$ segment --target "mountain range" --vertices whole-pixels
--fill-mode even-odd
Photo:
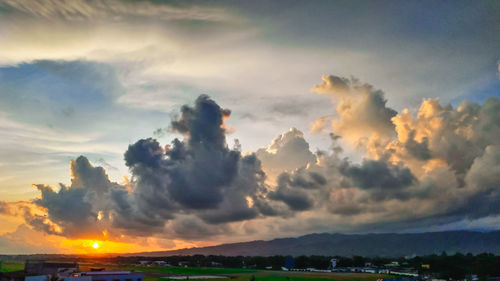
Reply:
[[[371,257],[377,256],[386,257],[396,257],[418,255],[440,254],[444,252],[451,254],[459,252],[477,254],[486,252],[500,255],[500,231],[488,232],[464,231],[448,231],[444,232],[408,233],[399,234],[395,233],[373,234],[335,234],[326,233],[305,235],[295,238],[283,238],[266,241],[258,241],[224,244],[214,246],[166,251],[147,252],[128,254],[128,256],[157,256],[190,255],[200,254],[204,255],[245,256],[258,256],[287,255],[298,256],[302,255],[351,256],[357,255]]]

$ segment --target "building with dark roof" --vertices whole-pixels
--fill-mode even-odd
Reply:
[[[74,262],[51,262],[36,260],[27,260],[25,263],[25,272],[27,276],[34,275],[48,275],[67,276],[71,275],[79,270],[78,263]]]

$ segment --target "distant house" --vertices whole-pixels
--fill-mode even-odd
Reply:
[[[213,261],[209,264],[213,267],[221,267],[222,265],[222,264],[218,262]]]
[[[386,264],[383,266],[390,267],[399,267],[400,265],[398,261],[392,261],[391,263],[387,264]]]
[[[162,260],[158,261],[153,261],[152,264],[158,266],[171,266],[170,264],[165,261],[161,261]]]

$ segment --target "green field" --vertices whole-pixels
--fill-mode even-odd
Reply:
[[[330,281],[333,280],[328,278],[312,277],[299,277],[293,276],[291,277],[275,275],[271,275],[273,276],[254,276],[254,280],[257,281]],[[248,281],[252,279],[251,275],[249,276],[240,276],[234,277],[230,279],[225,278],[223,279],[195,279],[198,281]],[[160,278],[160,280],[170,280],[167,278]]]
[[[221,275],[229,277],[231,279],[194,279],[198,281],[249,281],[253,279],[256,281],[328,281],[334,280],[341,281],[374,281],[380,278],[389,278],[392,276],[380,274],[356,273],[325,273],[303,272],[293,272],[250,269],[234,268],[215,268],[193,267],[155,267],[135,266],[121,267],[121,269],[132,270],[144,273],[145,277],[145,281],[167,281],[169,275],[175,276],[184,275],[190,276],[197,275]]]
[[[192,267],[158,267],[136,266],[130,266],[91,263],[89,264],[81,264],[79,268],[83,271],[87,270],[91,267],[102,267],[108,270],[130,270],[143,273],[145,276],[145,281],[165,281],[169,280],[168,276],[179,276],[186,275],[190,276],[199,275],[217,275],[226,276],[230,278],[212,279],[192,279],[198,281],[248,281],[252,280],[259,281],[329,281],[333,280],[340,281],[374,281],[380,278],[392,278],[388,275],[359,273],[324,273],[302,272],[293,272],[235,268]],[[24,262],[14,261],[3,261],[1,264],[1,272],[10,272],[24,270]]]
[[[145,277],[145,281],[168,281],[170,276],[216,275],[225,276],[230,278],[212,279],[190,279],[198,281],[249,281],[253,279],[256,281],[329,281],[333,280],[340,281],[375,281],[380,278],[393,278],[389,275],[362,273],[328,273],[306,272],[291,272],[253,269],[235,268],[196,267],[170,267],[148,266],[127,265],[95,263],[88,263],[86,264],[80,264],[80,270],[85,271],[92,267],[101,268],[106,268],[106,270],[128,270],[143,273]]]
[[[0,271],[3,272],[10,272],[24,270],[24,262],[12,261],[2,261],[1,263],[1,267]]]

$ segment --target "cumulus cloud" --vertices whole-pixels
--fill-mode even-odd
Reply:
[[[158,235],[166,239],[200,239],[207,236],[216,237],[237,233],[241,235],[268,235],[263,232],[289,228],[292,224],[309,222],[303,231],[319,229],[324,230],[409,229],[483,218],[500,214],[498,189],[500,160],[500,100],[491,97],[482,104],[465,102],[455,109],[450,105],[440,105],[437,99],[423,100],[416,117],[407,108],[398,114],[386,106],[382,93],[354,79],[325,76],[323,84],[316,86],[315,91],[327,93],[339,99],[343,109],[337,109],[338,119],[332,116],[331,147],[312,153],[302,132],[293,128],[275,138],[268,147],[261,148],[254,153],[242,153],[239,141],[232,150],[226,143],[226,128],[224,122],[232,113],[205,95],[198,96],[193,105],[183,105],[178,118],[171,122],[168,131],[182,135],[165,145],[150,137],[130,144],[124,155],[124,160],[132,175],[131,181],[125,185],[114,183],[109,180],[103,168],[94,166],[83,156],[71,162],[72,181],[70,186],[60,185],[59,190],[42,184],[36,185],[42,197],[31,202],[46,213],[25,211],[26,222],[37,230],[70,237],[107,235],[116,239],[118,233],[134,236]],[[359,147],[367,154],[359,164],[344,156],[339,141],[352,133]],[[360,142],[362,137],[373,141]],[[363,123],[370,121],[373,127]]]
[[[15,217],[22,213],[25,208],[30,204],[29,201],[6,201],[0,200],[0,215],[11,216]]]
[[[10,209],[8,203],[3,201],[0,201],[0,214],[10,214]]]
[[[186,136],[184,140],[175,139],[163,150],[157,141],[152,139],[141,140],[130,146],[125,155],[126,164],[131,170],[134,178],[136,198],[149,207],[168,212],[180,208],[196,211],[205,210],[202,217],[211,222],[239,220],[253,217],[257,214],[247,206],[245,197],[254,195],[262,184],[263,174],[260,168],[260,162],[252,155],[242,156],[239,151],[229,149],[225,141],[225,128],[222,120],[230,115],[230,111],[221,108],[207,96],[200,96],[196,101],[194,107],[188,106],[182,106],[180,119],[171,123],[171,129]],[[220,207],[230,208],[234,212],[240,211],[241,216],[228,217],[227,213],[222,212],[218,214],[214,210]]]
[[[305,169],[300,169],[290,173],[282,173],[278,178],[276,191],[270,192],[269,197],[270,199],[284,202],[292,211],[301,211],[308,210],[314,207],[315,201],[318,201],[310,197],[308,190],[317,189],[327,183],[327,181],[325,177],[319,173],[308,171]]]
[[[367,190],[371,190],[371,194],[375,200],[382,199],[388,196],[400,196],[400,190],[405,188],[415,183],[416,179],[409,169],[400,165],[393,165],[384,161],[376,160],[364,160],[361,165],[348,165],[341,167],[340,171],[350,179],[355,187]]]
[[[370,138],[389,137],[393,135],[394,131],[394,126],[390,119],[398,113],[396,111],[386,106],[387,101],[384,97],[384,93],[368,84],[362,83],[356,78],[346,78],[330,75],[324,75],[322,78],[323,82],[313,87],[310,91],[331,96],[334,104],[336,104],[336,113],[339,117],[332,122],[332,127],[334,132],[342,136],[354,144],[358,145]],[[313,123],[313,133],[324,127],[325,118],[323,117]]]
[[[41,193],[41,198],[33,200],[34,204],[46,211],[46,216],[26,211],[25,219],[31,226],[49,233],[73,237],[84,236],[101,236],[104,231],[112,236],[115,228],[130,235],[148,235],[165,231],[164,224],[172,220],[177,229],[186,224],[177,222],[177,218],[189,215],[191,224],[199,225],[196,229],[213,227],[207,225],[227,223],[255,218],[260,214],[258,202],[263,199],[257,195],[266,191],[265,175],[261,168],[260,162],[254,154],[244,155],[237,149],[231,149],[226,145],[224,119],[229,117],[230,111],[222,108],[207,96],[201,95],[195,102],[194,106],[182,106],[180,118],[171,123],[170,129],[183,135],[184,139],[174,139],[170,145],[161,146],[157,140],[150,138],[140,140],[130,145],[123,157],[132,174],[132,179],[128,187],[110,181],[102,167],[95,167],[83,155],[71,163],[72,180],[70,186],[60,185],[58,192],[52,187],[40,184],[36,186]],[[174,232],[180,235],[183,231],[179,230]]]
[[[302,132],[295,128],[291,128],[289,131],[282,134],[274,139],[268,147],[257,149],[256,155],[262,163],[262,167],[268,176],[275,178],[282,172],[289,171],[305,166],[309,163],[314,163],[316,159],[315,155],[310,150],[308,142],[305,140]]]
[[[356,186],[366,189],[377,188],[382,188],[395,189],[404,187],[410,185],[415,179],[408,168],[403,168],[399,166],[389,165],[383,161],[365,160],[361,165],[347,166],[340,171],[352,178]]]
[[[372,86],[362,84],[354,78],[349,79],[333,76],[324,76],[322,84],[314,86],[312,91],[331,95],[337,104],[336,112],[338,116],[333,118],[332,130],[348,140],[357,142],[359,148],[366,152],[365,158],[361,164],[353,164],[345,158],[338,167],[338,164],[333,165],[333,169],[341,175],[337,180],[328,178],[327,186],[330,191],[327,209],[333,213],[351,216],[359,222],[366,220],[372,214],[377,214],[376,223],[359,223],[358,226],[389,229],[393,226],[400,229],[413,225],[426,226],[487,217],[496,215],[497,196],[498,180],[494,175],[497,164],[495,159],[500,133],[499,111],[500,101],[495,98],[489,98],[482,104],[464,101],[456,109],[450,105],[441,105],[438,99],[424,99],[415,117],[406,108],[399,114],[387,107],[381,91],[374,90]],[[326,169],[328,165],[323,165],[318,168],[323,170],[322,174],[328,175],[332,169]],[[316,128],[324,127],[324,119],[318,119]],[[473,207],[479,203],[485,208]],[[366,142],[358,141],[368,137]]]
[[[70,165],[72,177],[70,187],[60,183],[59,190],[56,191],[54,187],[42,184],[35,185],[41,195],[41,197],[32,201],[35,206],[47,212],[45,214],[41,214],[29,208],[25,210],[24,216],[27,223],[36,229],[52,234],[56,234],[74,238],[89,237],[97,238],[102,237],[108,223],[111,210],[110,201],[111,189],[123,190],[125,187],[110,181],[107,175],[102,167],[95,167],[89,162],[87,158],[80,156],[76,160],[72,160]]]
[[[441,105],[438,99],[427,99],[423,101],[415,117],[406,109],[392,119],[397,133],[397,139],[384,146],[382,151],[388,155],[392,161],[403,161],[419,174],[423,173],[427,170],[432,169],[437,165],[443,165],[454,171],[461,185],[465,185],[463,181],[475,159],[483,154],[487,146],[499,144],[500,126],[499,118],[500,102],[497,98],[489,98],[482,105],[465,101],[455,108],[450,105]],[[381,152],[374,152],[380,156]]]
[[[41,237],[45,238],[43,233],[38,232],[33,230],[26,225],[21,223],[14,232],[8,232],[0,235],[0,246],[3,254],[30,254],[34,252],[41,253],[56,253],[60,250],[55,244],[50,242],[45,239],[40,239]]]

